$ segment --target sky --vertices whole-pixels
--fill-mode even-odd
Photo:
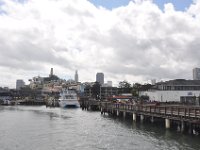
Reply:
[[[96,73],[103,72],[105,77],[105,81],[113,81],[115,86],[121,81],[126,80],[131,83],[146,83],[155,78],[157,81],[181,78],[188,79],[192,79],[192,69],[196,67],[200,67],[200,49],[200,0],[136,0],[43,0],[0,0],[0,86],[7,86],[14,89],[17,79],[23,79],[27,84],[29,79],[35,76],[48,76],[50,72],[50,68],[54,68],[54,73],[60,77],[66,79],[74,78],[75,70],[78,70],[80,82],[90,82],[95,81]]]
[[[173,4],[175,9],[179,11],[183,11],[191,5],[193,1],[191,0],[153,0],[154,3],[159,6],[160,9],[163,9],[165,4],[167,3],[171,3]],[[111,9],[116,8],[121,6],[125,6],[128,5],[131,0],[90,0],[90,2],[91,2],[98,7],[101,6],[106,7],[104,8]]]

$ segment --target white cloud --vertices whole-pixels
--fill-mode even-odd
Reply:
[[[195,2],[184,12],[174,10],[173,5],[169,3],[165,5],[164,11],[160,10],[152,1],[134,1],[129,3],[129,5],[110,10],[101,7],[97,8],[87,0],[44,0],[40,1],[36,0],[28,0],[22,3],[10,0],[3,0],[3,4],[0,7],[0,66],[1,76],[0,85],[14,85],[15,80],[19,78],[27,79],[39,74],[44,75],[49,73],[49,69],[53,66],[57,72],[54,72],[59,76],[74,76],[74,71],[78,68],[81,81],[94,81],[96,72],[101,71],[105,73],[106,80],[112,80],[115,82],[125,80],[132,82],[144,82],[152,78],[162,79],[185,78],[191,78],[192,74],[192,68],[200,65],[199,57],[200,53],[199,49],[200,45],[200,12],[199,14],[200,1]],[[6,84],[7,80],[11,83]]]

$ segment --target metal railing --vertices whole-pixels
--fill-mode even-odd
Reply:
[[[130,112],[140,113],[147,114],[153,114],[166,116],[183,117],[200,119],[200,107],[195,107],[187,106],[189,107],[181,106],[170,106],[168,105],[164,106],[146,105],[139,105],[127,104],[123,104],[107,102],[101,102],[101,107],[107,110],[116,110]]]

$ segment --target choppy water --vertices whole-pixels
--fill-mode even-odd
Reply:
[[[86,150],[158,150],[200,150],[200,140],[198,136],[184,135],[177,132],[166,130],[162,127],[156,126],[152,124],[139,124],[141,123],[134,124],[130,121],[126,121],[122,119],[102,115],[98,112],[83,111],[80,109],[47,108],[43,106],[39,107],[21,106],[0,106],[0,150],[79,150],[77,149]]]

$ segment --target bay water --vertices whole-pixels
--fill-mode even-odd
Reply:
[[[100,112],[88,111],[84,111],[79,108],[75,109],[47,108],[44,106],[0,106],[0,150],[80,150],[152,150],[200,150],[200,137],[187,134],[183,134],[175,131],[167,130],[164,127],[153,124],[139,123],[133,123],[130,118],[129,120],[106,115],[101,115]]]

